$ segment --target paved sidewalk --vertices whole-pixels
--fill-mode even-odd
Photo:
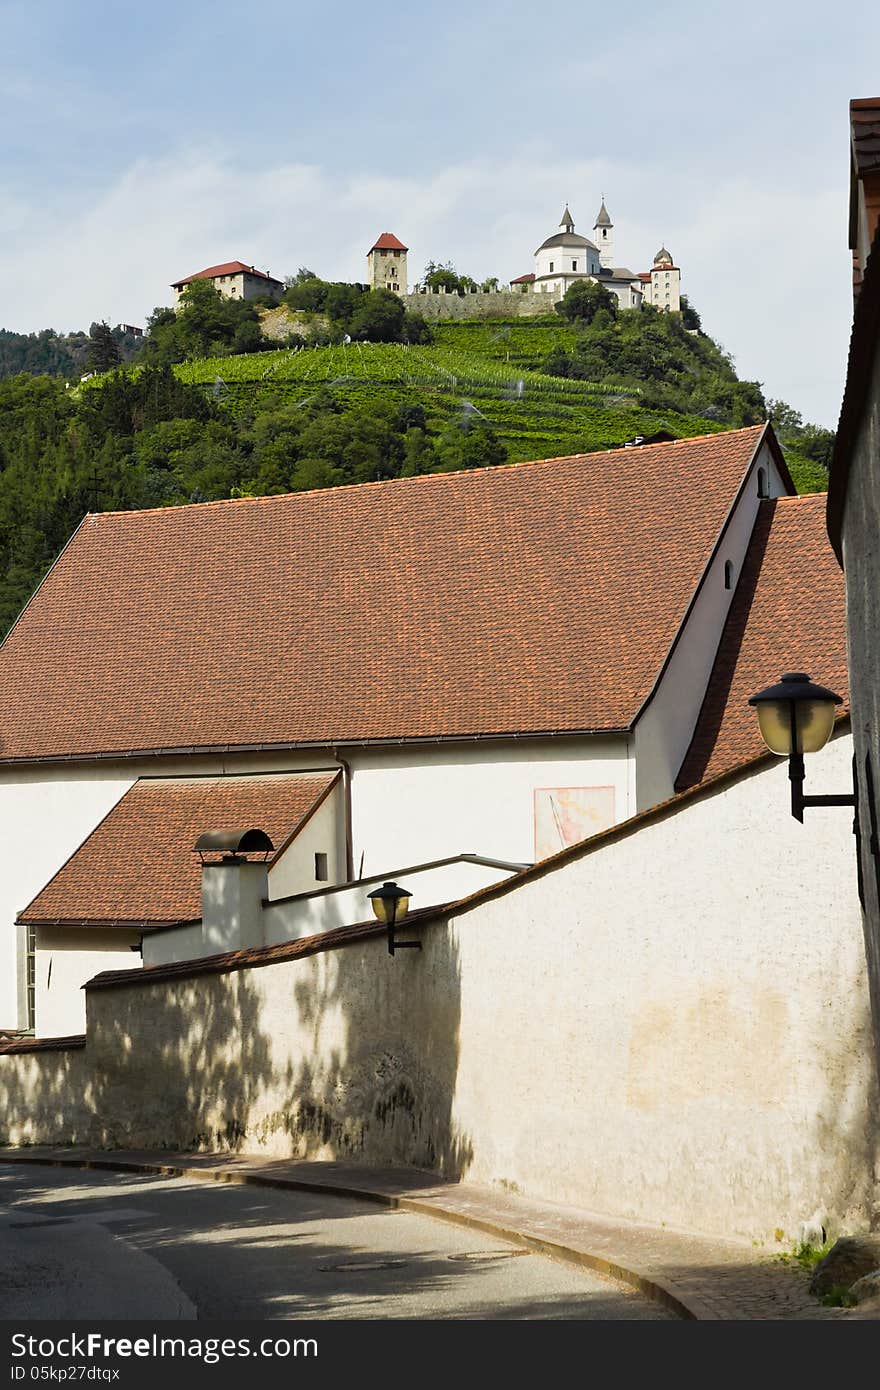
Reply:
[[[407,1168],[377,1168],[330,1162],[302,1162],[249,1155],[188,1154],[171,1152],[36,1148],[0,1149],[0,1162],[34,1163],[181,1176],[318,1191],[370,1200],[466,1225],[619,1278],[688,1319],[743,1320],[836,1320],[853,1316],[852,1311],[822,1307],[807,1291],[807,1277],[799,1268],[745,1243],[599,1217],[579,1210],[530,1200],[474,1184],[445,1182],[433,1173]]]

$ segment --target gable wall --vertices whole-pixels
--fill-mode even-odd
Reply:
[[[787,494],[769,448],[765,443],[756,456],[735,512],[657,690],[636,724],[634,741],[637,785],[637,810],[645,810],[672,795],[676,779],[696,725],[726,619],[736,589],[758,511],[757,468],[765,467],[770,497]],[[734,562],[731,589],[724,588],[724,569],[727,560]],[[768,672],[767,681],[778,678],[776,672]]]

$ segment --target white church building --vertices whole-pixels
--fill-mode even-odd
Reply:
[[[639,308],[643,302],[674,313],[680,310],[680,272],[668,250],[663,245],[657,253],[651,270],[637,273],[614,263],[614,226],[603,199],[593,227],[593,240],[577,234],[570,210],[566,205],[557,231],[543,242],[535,252],[535,270],[510,282],[511,288],[554,295],[554,302],[563,297],[570,285],[579,280],[588,279],[602,285],[615,295],[621,308]]]

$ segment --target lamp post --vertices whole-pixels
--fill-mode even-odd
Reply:
[[[396,925],[408,912],[411,896],[411,892],[392,881],[385,881],[380,888],[373,891],[369,897],[376,918],[387,926],[388,953],[393,956],[396,949],[405,948],[421,949],[421,941],[401,941],[396,939],[395,932]]]
[[[815,684],[803,673],[784,674],[779,683],[766,688],[750,698],[748,703],[756,709],[761,734],[769,750],[779,756],[788,757],[792,816],[802,823],[804,808],[811,806],[857,806],[855,792],[835,795],[805,795],[803,789],[805,777],[804,753],[818,752],[828,741],[834,728],[836,708],[843,700],[833,691]]]

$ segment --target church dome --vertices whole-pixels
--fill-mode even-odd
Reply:
[[[655,255],[654,260],[654,265],[662,264],[673,265],[673,259],[670,252],[662,245],[660,249]]]
[[[592,241],[573,232],[560,232],[548,238],[537,250],[535,254],[543,250],[558,247],[587,248],[594,250],[599,250]]]

